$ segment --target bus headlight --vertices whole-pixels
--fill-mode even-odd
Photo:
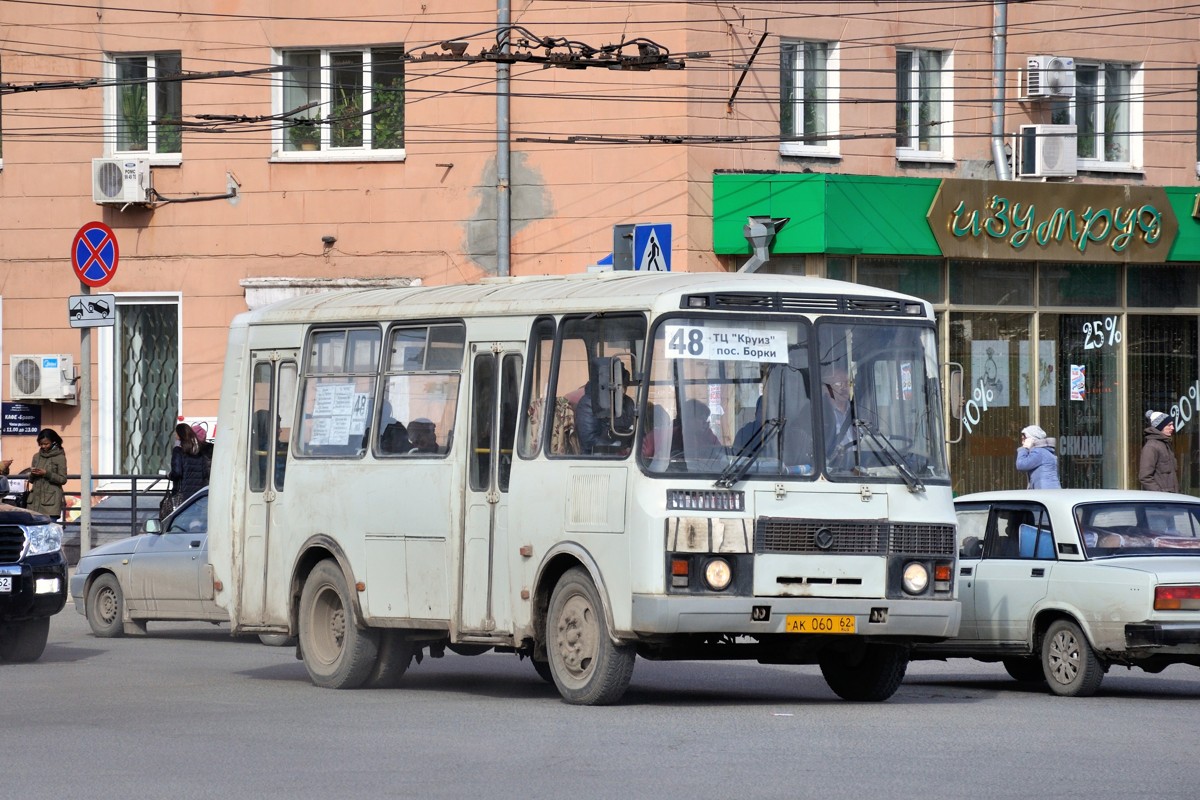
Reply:
[[[718,591],[722,591],[730,585],[732,577],[732,572],[730,564],[726,560],[719,558],[715,558],[708,562],[705,568],[704,575],[706,583],[711,590]]]
[[[924,564],[917,562],[912,562],[905,566],[902,577],[902,584],[904,589],[908,594],[917,595],[924,593],[928,586],[929,582],[929,573],[927,568]]]

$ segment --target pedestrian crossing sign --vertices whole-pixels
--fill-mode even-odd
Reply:
[[[634,250],[633,268],[638,271],[671,271],[671,224],[665,222],[659,224],[639,224],[634,226],[633,246]]]

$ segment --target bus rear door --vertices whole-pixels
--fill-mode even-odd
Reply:
[[[470,431],[467,445],[466,508],[461,558],[459,624],[461,633],[487,635],[507,629],[511,618],[506,557],[496,557],[508,552],[508,493],[516,428],[524,343],[489,343],[472,343],[470,386]]]
[[[240,605],[242,622],[251,625],[265,623],[265,592],[269,576],[269,549],[273,506],[284,489],[287,449],[294,417],[296,392],[298,383],[297,351],[272,350],[251,352],[251,386],[248,441],[249,451],[247,498],[242,526],[243,536]]]

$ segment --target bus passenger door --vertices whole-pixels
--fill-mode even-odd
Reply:
[[[269,555],[274,505],[284,489],[288,444],[294,417],[294,407],[298,382],[297,351],[253,351],[251,355],[252,385],[248,401],[250,405],[248,440],[247,499],[242,526],[243,536],[240,581],[241,623],[260,624],[264,622],[268,596],[267,586],[269,579],[287,582],[286,574],[272,574]]]
[[[523,358],[523,343],[474,343],[471,348],[470,405],[469,435],[467,444],[466,507],[460,564],[459,628],[461,632],[487,634],[510,629],[511,616],[506,554],[508,547],[508,493],[514,446]]]

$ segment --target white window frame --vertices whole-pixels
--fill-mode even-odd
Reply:
[[[106,52],[103,68],[105,87],[103,96],[104,112],[104,155],[109,156],[132,156],[149,159],[152,163],[160,165],[177,165],[182,163],[182,153],[155,153],[157,140],[156,127],[153,123],[156,117],[157,97],[153,81],[157,71],[157,56],[162,55],[177,55],[175,51],[161,50],[152,52]],[[117,150],[118,103],[119,87],[111,84],[117,79],[117,59],[147,58],[147,150]]]
[[[1080,170],[1115,172],[1141,172],[1144,162],[1144,71],[1141,64],[1109,61],[1080,61],[1075,61],[1077,74],[1080,66],[1095,67],[1098,75],[1097,88],[1097,111],[1096,152],[1101,155],[1097,158],[1077,157],[1077,165]],[[1105,112],[1105,69],[1110,66],[1129,68],[1130,72],[1128,106],[1128,161],[1109,161],[1104,158]],[[1070,122],[1078,127],[1077,105],[1080,83],[1076,79],[1076,96],[1071,99],[1069,107]]]
[[[99,474],[116,474],[115,455],[115,410],[116,406],[115,387],[115,326],[94,327],[97,354],[96,397],[98,404],[98,418],[95,422],[98,450],[96,456]],[[177,362],[179,366],[176,393],[180,408],[182,408],[182,386],[186,364],[183,359],[184,341],[184,327],[182,293],[176,292],[116,294],[117,306],[129,305],[173,304],[177,307],[178,343]]]
[[[315,151],[285,150],[285,141],[289,134],[290,125],[281,124],[273,131],[272,161],[403,161],[406,157],[406,148],[384,149],[372,149],[372,116],[363,116],[363,145],[355,147],[330,148],[330,128],[328,124],[318,126],[321,136],[320,149]],[[318,51],[320,58],[320,90],[319,105],[297,116],[329,117],[332,109],[331,55],[342,53],[362,53],[364,103],[366,108],[373,107],[372,88],[369,79],[373,50],[403,49],[403,44],[378,44],[369,46],[323,47],[289,47],[274,50],[272,56],[274,66],[283,67],[285,54],[301,51]],[[278,117],[292,110],[284,106],[284,82],[282,71],[273,83],[272,94],[273,114]]]
[[[825,128],[821,133],[834,137],[840,134],[840,48],[838,41],[785,39],[781,41],[781,49],[791,47],[795,54],[791,82],[795,99],[792,120],[796,131],[790,133],[780,129],[781,136],[800,135],[803,131],[805,101],[803,94],[805,69],[804,44],[822,44],[827,46],[825,97],[817,102],[825,102]],[[780,154],[787,156],[810,156],[840,158],[840,140],[835,137],[826,140],[809,142],[797,141],[780,141]],[[781,72],[780,99],[782,103],[786,76]]]
[[[953,52],[948,50],[936,50],[928,48],[896,47],[896,54],[907,53],[912,55],[912,67],[909,72],[908,101],[915,112],[910,115],[909,140],[918,143],[917,147],[897,145],[896,154],[897,161],[941,162],[954,163],[953,149],[954,129]],[[919,148],[920,128],[920,105],[919,90],[920,56],[924,53],[937,53],[942,64],[939,71],[940,83],[940,100],[938,111],[938,139],[940,146],[938,150],[923,150]],[[901,100],[897,95],[896,102],[900,104]],[[898,60],[895,72],[899,71]]]

